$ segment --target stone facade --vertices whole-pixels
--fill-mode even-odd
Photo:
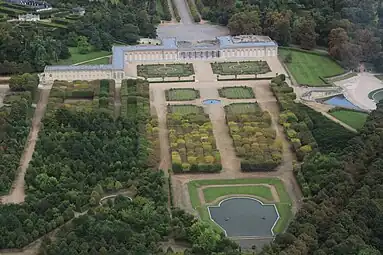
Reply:
[[[141,40],[140,44],[132,46],[113,46],[112,64],[106,65],[51,66],[46,66],[43,77],[47,80],[84,80],[107,79],[117,79],[136,78],[134,77],[127,77],[124,71],[126,66],[132,63],[159,62],[157,63],[165,62],[203,60],[212,61],[219,60],[223,61],[230,60],[250,60],[254,58],[276,57],[278,54],[278,45],[268,37],[252,35],[245,35],[241,36],[224,36],[218,37],[214,40],[200,41],[177,41],[176,38],[166,38],[160,41],[151,39]]]

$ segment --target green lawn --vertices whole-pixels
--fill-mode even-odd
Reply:
[[[199,98],[199,91],[191,88],[188,88],[184,89],[174,89],[166,90],[165,95],[166,93],[166,100],[169,101],[184,101],[193,100]]]
[[[204,108],[193,105],[170,105],[169,108],[171,113],[187,114],[194,113],[198,114],[204,111],[203,110],[203,109]]]
[[[272,201],[273,197],[269,187],[263,186],[233,186],[229,187],[213,187],[207,188],[203,190],[204,195],[206,203],[210,203],[220,197],[232,194],[256,195],[257,196],[266,200]]]
[[[198,211],[201,219],[207,222],[214,228],[217,230],[222,231],[220,227],[210,220],[208,210],[206,205],[202,206],[198,194],[198,188],[203,186],[210,185],[218,185],[241,184],[270,184],[274,185],[278,193],[280,199],[280,203],[276,203],[280,217],[274,229],[274,233],[280,233],[284,231],[288,223],[292,216],[291,207],[291,200],[288,194],[285,189],[283,183],[279,179],[275,178],[259,178],[257,179],[239,179],[217,180],[204,180],[192,181],[188,183],[188,187],[190,199],[192,204],[193,208]],[[237,189],[231,189],[232,193],[230,194],[238,194]],[[249,194],[249,195],[262,196],[257,193]]]
[[[234,114],[232,115],[239,114],[243,114],[252,113],[263,112],[257,103],[232,103],[232,104],[225,106],[225,108],[228,114]]]
[[[81,64],[82,65],[96,65],[105,64],[109,64],[109,59],[111,58],[107,57],[105,57],[98,59],[94,60]]]
[[[368,116],[368,114],[363,112],[359,112],[344,110],[338,110],[340,111],[335,111],[330,113],[331,115],[350,126],[356,129],[358,129],[362,128]]]
[[[326,84],[319,78],[321,77],[337,75],[342,74],[345,70],[330,58],[324,55],[320,55],[297,51],[293,50],[283,49],[279,49],[279,53],[282,57],[282,60],[290,51],[292,55],[292,63],[286,63],[289,70],[299,84],[311,86],[323,86]]]
[[[227,87],[219,89],[219,93],[220,97],[224,97],[230,99],[248,99],[255,98],[252,88],[244,86],[240,86],[242,87]]]
[[[60,60],[55,64],[64,65],[70,65],[97,58],[106,56],[111,55],[111,52],[105,51],[93,51],[87,54],[82,54],[78,53],[78,49],[75,47],[69,47],[69,50],[71,54],[71,57],[67,59],[61,60]],[[88,63],[85,64],[89,64],[89,61]]]

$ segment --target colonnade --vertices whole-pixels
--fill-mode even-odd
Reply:
[[[178,53],[178,58],[181,59],[202,59],[215,58],[220,57],[220,52],[218,51],[182,51]]]

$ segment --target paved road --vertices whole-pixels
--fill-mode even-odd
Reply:
[[[181,19],[181,21],[180,22],[184,24],[193,24],[193,21],[190,13],[189,8],[186,2],[186,0],[174,0],[174,2],[175,4]]]

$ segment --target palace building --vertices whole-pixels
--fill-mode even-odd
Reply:
[[[136,78],[126,76],[124,71],[129,63],[143,64],[146,63],[187,62],[198,60],[214,61],[237,60],[245,60],[253,58],[277,57],[278,53],[278,44],[266,36],[248,35],[241,35],[239,36],[224,36],[218,37],[214,40],[202,41],[179,41],[175,38],[165,38],[161,40],[141,40],[140,44],[132,46],[113,46],[112,53],[112,63],[107,65],[50,66],[46,66],[43,77],[47,80],[84,80],[107,79],[117,79]]]

